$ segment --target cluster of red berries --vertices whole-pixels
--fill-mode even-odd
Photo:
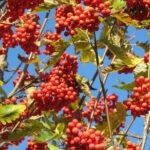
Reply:
[[[35,43],[39,36],[39,32],[40,26],[38,23],[39,17],[35,14],[31,16],[28,14],[24,14],[24,15],[20,17],[20,23],[23,25],[20,27],[16,28],[16,34],[13,35],[13,37],[17,44],[20,45],[23,50],[28,54],[31,52],[36,53],[34,54],[39,54],[39,50]]]
[[[23,138],[21,139],[7,143],[3,144],[0,148],[2,150],[8,150],[8,147],[13,145],[14,146],[18,146],[24,139]]]
[[[135,19],[139,20],[143,20],[150,19],[150,12],[149,14],[150,10],[150,1],[148,0],[126,0],[127,7],[127,11],[130,16]]]
[[[10,21],[13,21],[19,18],[19,16],[23,15],[23,14],[26,8],[27,9],[32,9],[36,7],[40,4],[44,2],[44,0],[33,0],[35,1],[27,0],[18,0],[20,1],[12,0],[7,0],[6,5],[7,12],[5,16],[5,18],[10,18]]]
[[[104,121],[102,120],[105,118],[102,118],[106,116],[106,112],[105,107],[104,100],[103,98],[99,100],[96,108],[94,114],[93,120],[96,122]],[[107,98],[107,102],[109,110],[109,113],[111,113],[115,110],[113,109],[116,109],[116,103],[118,99],[118,96],[115,94],[111,94],[113,95],[108,95]],[[90,119],[90,118],[92,111],[93,111],[96,100],[97,99],[92,99],[92,100],[88,102],[86,106],[88,108],[82,112],[83,116],[87,118],[89,121]]]
[[[140,146],[138,146],[138,145],[131,142],[132,141],[127,141],[126,144],[126,148],[122,149],[125,150],[141,150]],[[115,150],[122,150],[118,147],[116,147]]]
[[[47,150],[48,146],[48,143],[47,142],[41,143],[34,142],[30,139],[28,139],[28,148],[27,146],[26,150]]]
[[[36,91],[31,94],[31,98],[34,99],[35,103],[38,113],[41,113],[42,109],[44,111],[52,109],[54,109],[56,112],[60,110],[65,106],[67,106],[71,103],[76,101],[78,97],[79,93],[79,91],[75,81],[75,77],[77,72],[78,64],[77,58],[76,56],[72,56],[66,53],[64,53],[60,58],[57,64],[53,67],[52,71],[48,74],[45,75],[48,77],[43,76],[45,83],[44,82],[40,84],[40,89]]]
[[[57,24],[55,26],[57,33],[61,33],[61,32],[65,31],[64,35],[66,36],[69,35],[74,35],[76,33],[75,28],[87,29],[90,32],[98,31],[100,22],[98,18],[99,16],[99,14],[95,12],[94,8],[92,7],[88,7],[84,8],[81,4],[79,4],[74,7],[72,5],[68,5],[62,6],[56,9],[55,17]]]
[[[109,16],[110,15],[110,11],[109,6],[110,6],[110,2],[108,1],[103,2],[102,0],[93,0],[95,1],[87,0],[82,0],[86,6],[89,6],[93,7],[96,11],[97,9],[99,13],[100,13],[105,17]]]
[[[66,119],[77,118],[78,120],[81,119],[82,116],[81,111],[80,109],[79,113],[77,110],[70,107],[65,107],[67,106],[63,107],[63,110],[62,108],[64,116]]]
[[[73,119],[73,121],[68,123],[68,128],[66,130],[67,137],[66,138],[66,143],[67,149],[72,150],[106,150],[105,139],[101,132],[98,130],[92,129],[94,128],[87,129],[87,127],[85,126],[76,119]]]
[[[149,52],[148,52],[144,54],[144,61],[145,63],[149,63],[150,56]]]
[[[126,66],[124,67],[117,72],[120,74],[124,73],[125,74],[132,73],[135,67],[132,67],[130,68]]]
[[[13,32],[11,28],[11,25],[8,25],[0,24],[0,32],[1,30],[0,35],[0,39],[2,40],[2,44],[3,48],[14,47],[15,47],[16,44],[13,38],[12,39],[13,33]]]
[[[150,78],[146,78],[142,76],[141,76],[136,79],[136,85],[133,89],[133,94],[131,94],[130,99],[129,99],[125,101],[124,102],[125,105],[127,110],[131,110],[132,115],[135,116],[144,115],[148,113],[149,110],[150,112]]]
[[[27,82],[28,83],[30,82],[36,77],[34,76],[29,74],[29,72],[26,72],[24,76],[23,80],[20,86],[21,87],[25,86]],[[14,87],[16,85],[19,80],[22,73],[22,70],[18,70],[17,73],[18,73],[18,77],[13,81]]]
[[[44,38],[48,40],[50,40],[56,42],[60,41],[61,39],[61,37],[58,33],[54,32],[56,33],[47,32],[49,33],[44,34]],[[53,44],[46,44],[46,47],[44,51],[42,52],[47,55],[51,55],[55,50],[54,46],[51,45]]]

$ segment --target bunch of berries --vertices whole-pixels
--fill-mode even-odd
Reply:
[[[150,78],[146,78],[142,76],[141,76],[136,79],[136,84],[134,88],[133,89],[133,94],[131,94],[130,99],[129,99],[125,101],[124,102],[125,105],[127,110],[131,110],[131,114],[134,116],[138,116],[147,114],[150,109]]]
[[[105,107],[104,100],[103,98],[99,100],[96,108],[94,114],[93,120],[96,122],[104,121],[102,120],[105,118],[102,118],[106,116],[106,112]],[[107,98],[107,102],[109,110],[109,113],[112,113],[116,108],[116,103],[118,99],[118,96],[115,94],[111,94],[113,95],[108,95]],[[93,111],[96,100],[97,99],[92,99],[92,100],[88,102],[86,106],[88,108],[82,112],[83,116],[87,118],[89,121],[90,119],[90,118],[92,111]]]
[[[72,150],[105,150],[106,148],[105,139],[101,132],[98,130],[92,129],[94,128],[87,129],[87,127],[81,123],[76,119],[72,119],[74,120],[68,123],[68,128],[66,130],[67,137],[66,138],[66,143],[67,149]]]
[[[20,24],[21,22],[22,26],[16,28],[16,34],[13,35],[13,37],[17,44],[20,45],[23,50],[28,54],[30,54],[32,52],[36,54],[39,54],[39,50],[35,43],[39,36],[39,32],[40,26],[38,23],[39,17],[35,14],[31,16],[29,14],[25,14],[19,18],[20,20]]]
[[[50,73],[46,75],[44,75],[44,80],[46,81],[40,84],[40,89],[34,92],[31,96],[32,99],[34,99],[35,103],[38,113],[39,113],[43,110],[44,111],[54,109],[56,112],[60,110],[65,106],[69,106],[70,104],[71,103],[76,101],[78,97],[79,93],[78,86],[76,85],[75,78],[77,72],[78,64],[77,58],[76,56],[72,56],[66,53],[64,53],[60,58],[57,64],[55,65]]]

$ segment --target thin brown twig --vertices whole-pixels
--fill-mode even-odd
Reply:
[[[128,133],[126,134],[122,133],[118,133],[117,135],[124,136],[126,136],[138,139],[142,139],[142,137],[132,133]]]
[[[118,144],[120,147],[120,145],[125,137],[127,133],[132,125],[136,118],[134,117],[133,117],[129,124],[124,133],[124,135],[120,140]]]
[[[145,124],[144,127],[143,136],[141,144],[141,150],[144,150],[146,142],[147,137],[150,124],[150,110],[149,113],[148,112],[147,116],[145,120]]]
[[[95,53],[97,66],[98,74],[101,87],[104,99],[105,106],[106,112],[106,114],[107,122],[109,130],[109,136],[113,144],[112,133],[111,128],[109,115],[107,103],[106,96],[106,92],[102,78],[101,72],[100,69],[99,57],[98,52],[97,43],[96,38],[96,34],[94,31],[94,44],[93,48]],[[99,95],[98,93],[97,102],[99,99],[100,93]],[[89,126],[89,128],[91,124],[90,122]],[[90,119],[92,119],[91,117]]]
[[[91,87],[93,85],[94,81],[95,81],[98,74],[98,70],[97,69],[93,76],[89,84]],[[80,109],[86,97],[87,96],[83,95],[79,103],[79,109]],[[106,48],[103,54],[102,59],[102,63],[104,61],[106,54],[108,50],[108,48]]]
[[[19,79],[19,80],[16,85],[12,91],[8,96],[8,98],[12,97],[12,95],[14,95],[16,93],[22,82],[25,74],[29,65],[30,64],[25,64],[23,71]],[[41,28],[38,40],[39,40],[44,29],[47,21],[47,19],[50,13],[50,12],[49,10],[46,14],[44,21]],[[32,51],[29,56],[29,61],[32,57],[33,55]]]

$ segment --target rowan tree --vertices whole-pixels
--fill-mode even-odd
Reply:
[[[18,0],[0,0],[0,106],[0,149],[5,150],[17,146],[25,140],[27,141],[26,150],[122,150],[146,150],[150,148],[148,136],[150,129],[150,45],[149,41],[150,15],[150,0]],[[134,122],[142,117],[143,129],[142,137],[139,132],[131,133],[129,128],[141,128],[141,124],[134,126]],[[142,36],[138,41],[135,33],[130,33],[130,29],[137,32],[144,31],[147,35],[147,41],[143,41]],[[122,99],[121,91],[125,91],[126,97]],[[110,79],[113,84],[116,80],[120,81],[114,85],[107,81]],[[123,76],[124,80],[118,78]],[[12,67],[15,62],[15,68]],[[81,72],[84,67],[84,72]]]

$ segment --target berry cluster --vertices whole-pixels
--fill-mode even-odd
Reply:
[[[149,14],[150,10],[150,4],[149,0],[126,0],[127,7],[127,11],[130,16],[135,19],[139,20],[143,20],[150,19],[150,12]]]
[[[149,63],[149,60],[150,56],[149,52],[148,52],[144,54],[144,61],[145,63]]]
[[[50,33],[45,33],[44,36],[45,39],[57,42],[57,41],[61,40],[61,36],[57,33],[53,33],[49,32]],[[51,55],[55,50],[54,46],[53,46],[50,44],[46,44],[46,47],[44,51],[42,52],[47,55]]]
[[[141,150],[140,146],[138,146],[138,145],[131,142],[132,141],[127,141],[126,144],[126,148],[123,149],[126,150]],[[122,150],[118,147],[116,147],[115,150]]]
[[[27,146],[26,150],[47,150],[48,146],[48,143],[47,142],[41,143],[34,142],[30,139],[28,139],[28,148]]]
[[[33,0],[35,1],[31,0],[33,1],[29,0],[18,0],[20,1],[12,0],[7,0],[6,6],[7,10],[7,12],[5,16],[5,18],[10,18],[10,21],[13,21],[19,18],[19,16],[23,15],[23,14],[26,8],[27,9],[32,9],[36,7],[40,4],[44,2],[44,0]]]
[[[135,67],[130,68],[126,66],[124,67],[117,72],[120,74],[124,73],[125,74],[132,73]]]
[[[76,109],[73,109],[69,107],[65,107],[67,106],[63,107],[62,111],[63,110],[64,117],[68,119],[74,118],[81,119],[82,115],[80,112],[81,112],[81,109],[79,113]]]
[[[107,116],[106,115],[106,112],[105,107],[104,100],[103,98],[99,100],[96,108],[94,114],[93,120],[96,122],[98,122],[103,121],[103,117]],[[111,94],[113,95],[108,95],[107,98],[107,102],[109,110],[109,113],[113,112],[113,111],[116,107],[116,103],[118,99],[118,96],[115,94]],[[86,110],[81,113],[85,116],[83,117],[86,117],[89,121],[90,119],[90,118],[92,111],[93,111],[96,100],[97,99],[92,99],[92,100],[88,102],[86,106],[87,108]]]
[[[86,9],[83,9],[85,8],[81,5],[79,4],[74,7],[72,5],[68,5],[62,6],[56,9],[55,17],[57,24],[55,26],[57,33],[62,33],[60,32],[65,31],[65,36],[70,35],[74,35],[76,33],[75,28],[87,29],[90,32],[98,31],[100,22],[98,18],[99,14],[95,12],[93,7],[86,7]]]
[[[102,2],[102,0],[93,0],[95,1],[87,0],[83,0],[83,1],[86,6],[90,6],[97,10],[98,10],[99,14],[100,13],[105,17],[109,16],[110,14],[110,8],[109,10],[110,2],[108,1]]]
[[[14,47],[15,47],[16,44],[13,38],[12,39],[13,33],[13,32],[11,28],[11,25],[8,25],[0,24],[0,38],[2,41],[3,48]]]
[[[0,148],[2,150],[8,150],[8,147],[14,145],[12,146],[16,146],[17,147],[24,139],[23,138],[21,139],[7,143],[3,144]]]
[[[45,83],[41,83],[40,85],[40,89],[31,94],[31,98],[34,99],[35,103],[38,113],[41,113],[42,110],[47,111],[45,110],[55,109],[53,110],[58,111],[61,109],[65,106],[67,106],[71,103],[76,101],[79,94],[79,91],[75,81],[75,77],[77,72],[78,64],[77,58],[76,56],[72,56],[66,53],[64,53],[60,58],[57,64],[53,67],[52,71],[49,74],[48,73],[46,78],[44,74],[44,77]]]
[[[142,76],[140,76],[140,77],[136,79],[136,85],[133,89],[133,94],[131,94],[130,99],[129,99],[125,101],[124,102],[125,105],[127,110],[131,110],[132,115],[135,116],[143,115],[147,114],[150,109],[150,78],[146,78]]]
[[[28,83],[30,82],[36,77],[34,76],[29,74],[29,72],[26,72],[24,76],[23,80],[20,86],[21,87],[25,86],[27,82]],[[22,70],[18,70],[17,74],[18,72],[18,77],[13,81],[14,87],[16,84],[19,80],[21,76],[22,72]]]
[[[39,18],[37,18],[39,17],[35,14],[31,16],[27,14],[24,14],[24,15],[20,17],[20,23],[23,25],[20,27],[16,28],[16,34],[13,35],[14,40],[16,41],[18,45],[20,45],[23,50],[28,54],[31,52],[36,53],[34,54],[39,54],[38,46],[36,46],[35,42],[38,38],[39,36],[39,32],[40,26],[37,22]]]
[[[90,128],[88,131],[86,126],[85,126],[76,119],[73,119],[73,121],[68,123],[68,128],[66,130],[67,137],[66,138],[66,143],[67,149],[72,150],[105,150],[106,148],[104,135],[103,137],[102,133],[98,130],[94,130],[96,129]]]

